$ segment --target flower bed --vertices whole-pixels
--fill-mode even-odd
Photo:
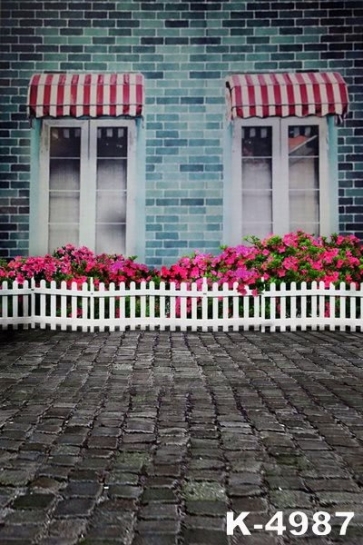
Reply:
[[[361,241],[354,236],[333,235],[329,238],[321,237],[317,238],[301,231],[282,236],[270,236],[262,240],[255,237],[250,237],[247,245],[240,245],[233,247],[224,247],[219,255],[206,254],[196,251],[190,256],[181,257],[174,265],[154,269],[139,263],[133,258],[120,255],[95,254],[86,247],[77,248],[70,244],[57,249],[53,254],[37,257],[18,257],[8,262],[0,262],[0,282],[6,280],[11,283],[15,280],[21,285],[25,280],[66,281],[68,286],[75,281],[80,287],[85,282],[92,282],[96,288],[102,282],[106,287],[111,283],[125,282],[126,287],[132,282],[153,281],[158,285],[160,281],[173,282],[178,286],[183,282],[201,284],[204,277],[210,285],[215,281],[220,285],[226,283],[231,287],[236,281],[241,295],[248,287],[257,294],[272,283],[280,285],[281,283],[323,281],[326,286],[340,282],[361,284],[363,277],[363,247]]]

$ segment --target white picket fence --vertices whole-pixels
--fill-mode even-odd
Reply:
[[[282,331],[335,329],[356,331],[362,329],[363,295],[363,283],[358,289],[355,284],[325,287],[323,283],[271,285],[266,291],[256,296],[249,291],[243,296],[237,290],[237,283],[230,289],[227,284],[220,286],[216,283],[210,286],[204,278],[201,286],[182,284],[179,288],[173,284],[133,283],[128,288],[123,284],[116,286],[112,284],[106,288],[102,283],[97,287],[84,283],[80,288],[74,283],[69,289],[64,281],[59,285],[42,281],[38,287],[33,280],[20,285],[15,282],[10,286],[4,281],[0,287],[0,325],[1,329],[35,327],[77,331],[109,331],[130,329],[191,330],[239,330]]]

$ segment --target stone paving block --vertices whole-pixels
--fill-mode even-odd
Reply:
[[[37,509],[31,510],[24,510],[18,509],[14,510],[8,509],[7,512],[9,513],[4,515],[4,525],[16,525],[31,524],[40,527],[47,524],[49,515],[47,510],[41,510]]]
[[[138,515],[141,519],[150,520],[177,519],[179,515],[178,505],[174,503],[149,502],[148,504],[142,506],[139,511]]]
[[[224,531],[209,529],[191,528],[186,528],[183,533],[184,541],[189,544],[207,545],[211,544],[216,545],[228,545],[228,537]]]
[[[51,504],[55,502],[55,495],[46,493],[29,493],[22,495],[20,495],[12,502],[11,507],[14,509],[18,509],[25,510],[23,509],[36,510],[45,510],[49,508]]]
[[[169,534],[151,533],[153,534],[147,533],[143,535],[136,535],[134,541],[133,539],[132,545],[178,545],[177,537],[174,533]]]
[[[86,447],[94,449],[108,449],[112,450],[116,449],[118,444],[118,440],[117,437],[109,436],[90,436],[87,440]]]
[[[73,518],[71,519],[64,519],[52,520],[47,530],[50,537],[57,537],[65,539],[75,539],[83,536],[86,530],[87,526],[87,518]]]
[[[185,505],[186,512],[191,515],[217,516],[225,516],[227,509],[228,511],[226,502],[215,500],[186,500]]]
[[[246,541],[246,536],[238,535],[234,536],[232,541],[233,545],[244,545],[248,543],[248,545],[280,545],[285,542],[281,541],[281,538],[277,538],[269,535],[258,535],[254,534],[254,535],[247,536],[248,538],[248,542]],[[324,542],[318,543],[315,545],[324,545],[329,542]],[[304,539],[304,545],[307,543]],[[291,543],[289,540],[285,543]],[[301,545],[301,539],[299,544]]]
[[[137,521],[136,529],[136,533],[140,535],[147,534],[151,535],[158,534],[170,534],[175,536],[179,532],[180,528],[180,520],[174,519],[165,519],[161,522],[159,519],[141,520],[141,519]]]
[[[291,508],[308,508],[312,506],[312,498],[311,494],[305,492],[293,490],[272,490],[269,494],[269,498],[271,502],[275,507],[277,509],[281,510]]]
[[[23,544],[27,539],[29,543],[35,542],[34,541],[40,533],[42,529],[40,525],[32,524],[6,524],[0,528],[0,543],[2,544],[6,542],[6,540],[10,540],[14,539],[19,540],[24,540]]]
[[[106,484],[114,484],[133,485],[137,485],[140,477],[137,473],[130,473],[120,470],[115,469],[111,469],[107,476],[105,480]]]
[[[141,499],[141,503],[147,503],[151,502],[156,503],[165,503],[172,502],[176,500],[176,496],[175,491],[169,488],[163,487],[152,487],[150,488],[146,488],[143,493]]]
[[[184,483],[182,489],[182,494],[186,500],[196,501],[200,500],[203,501],[207,501],[218,500],[223,502],[226,501],[226,494],[225,489],[220,483],[211,481],[203,481],[189,480]]]
[[[247,511],[253,513],[263,513],[267,512],[268,506],[268,502],[266,498],[262,497],[245,497],[237,496],[230,499],[230,503],[232,508],[235,512],[239,513],[243,511]]]
[[[336,479],[305,479],[305,482],[309,489],[316,493],[319,492],[361,492],[360,487],[351,479]]]
[[[96,482],[71,481],[70,481],[66,487],[61,491],[63,498],[70,497],[98,497],[101,493],[103,488],[102,485]]]
[[[307,491],[307,487],[311,488],[308,484],[308,482],[315,482],[312,480],[305,479],[305,483],[299,476],[284,476],[281,475],[277,476],[265,476],[265,483],[268,488],[272,490],[298,490]],[[325,480],[324,482],[329,482]]]
[[[24,486],[30,481],[33,476],[33,471],[28,471],[24,469],[23,470],[19,469],[20,470],[14,469],[3,469],[0,473],[0,485],[9,486]]]
[[[138,486],[127,485],[117,484],[111,484],[108,488],[108,494],[110,497],[119,498],[135,499],[139,498],[142,493],[142,488]]]
[[[37,473],[36,477],[45,477],[53,479],[59,481],[66,481],[73,466],[64,467],[55,465],[45,465],[40,467]]]
[[[321,492],[320,491],[316,493],[319,502],[321,506],[334,505],[348,504],[352,504],[358,506],[362,509],[363,503],[363,494],[360,492],[356,493],[343,491],[335,492],[337,491]]]
[[[197,529],[215,530],[222,531],[226,532],[226,517],[224,512],[224,516],[211,516],[191,515],[187,514],[183,520],[183,524],[185,528],[190,530]]]
[[[59,501],[54,511],[54,517],[85,517],[89,516],[93,509],[95,504],[95,500],[88,498],[71,498]]]

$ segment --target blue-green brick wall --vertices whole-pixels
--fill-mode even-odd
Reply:
[[[28,242],[30,130],[25,108],[28,81],[34,72],[51,71],[140,71],[146,78],[145,130],[146,134],[146,239],[145,261],[153,265],[172,262],[178,256],[196,249],[217,252],[222,241],[223,210],[224,77],[233,72],[316,70],[340,72],[348,83],[351,103],[349,116],[338,133],[340,231],[354,232],[363,238],[363,42],[362,38],[363,6],[361,0],[353,1],[265,1],[200,0],[194,1],[112,1],[2,0],[1,11],[0,177],[0,255],[6,257],[28,253]]]

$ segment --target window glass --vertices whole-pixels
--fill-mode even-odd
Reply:
[[[49,226],[48,251],[52,252],[57,246],[69,243],[79,245],[80,187],[80,164],[81,132],[79,128],[67,127],[52,127],[50,131],[50,154],[49,177],[49,214],[48,218]]]
[[[288,161],[289,177],[289,197],[290,219],[290,230],[302,229],[315,234],[319,234],[319,127],[315,125],[302,125],[298,126],[290,125],[288,128],[288,143],[289,157]]]
[[[98,224],[96,234],[96,253],[123,253],[125,248],[126,240],[126,224],[113,224],[109,223],[107,224]]]
[[[272,231],[272,127],[251,126],[242,128],[242,143],[241,147],[242,163],[242,235],[252,235],[263,236]]]
[[[127,196],[126,185],[127,159],[127,128],[111,127],[97,128],[97,135],[96,212],[96,251],[119,253],[123,253],[125,249],[126,211]]]

